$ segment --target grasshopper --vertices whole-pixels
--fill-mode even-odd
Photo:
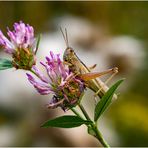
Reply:
[[[69,68],[74,74],[79,75],[80,78],[83,79],[87,87],[93,91],[101,98],[107,91],[109,89],[107,85],[102,80],[97,77],[99,77],[106,74],[110,73],[114,73],[113,74],[111,77],[117,73],[118,72],[118,68],[117,67],[110,69],[107,70],[102,72],[91,72],[90,68],[87,67],[80,59],[76,54],[74,50],[69,46],[67,32],[66,28],[65,30],[65,36],[62,30],[61,28],[61,31],[62,33],[67,47],[64,52],[63,59],[64,63],[68,65]],[[115,93],[113,97],[115,100],[117,97],[117,95]],[[93,65],[91,69],[95,67],[97,65]],[[108,82],[110,78],[105,82]]]

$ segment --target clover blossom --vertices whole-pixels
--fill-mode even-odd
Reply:
[[[82,80],[77,76],[72,73],[67,66],[63,64],[59,57],[59,53],[58,55],[54,55],[51,51],[50,53],[50,57],[46,57],[46,63],[42,63],[41,61],[42,66],[44,66],[47,72],[47,76],[45,76],[35,67],[37,66],[33,66],[32,69],[33,73],[39,78],[36,79],[31,75],[27,73],[28,79],[30,82],[37,90],[41,95],[53,94],[53,95],[52,99],[48,105],[49,108],[52,108],[61,107],[64,111],[76,105],[77,105],[78,102],[85,88],[85,86]]]
[[[12,31],[11,32],[8,27],[8,30],[7,35],[9,36],[10,40],[7,38],[5,36],[0,29],[0,44],[6,53],[11,54],[13,58],[13,62],[12,62],[14,67],[16,68],[30,70],[31,68],[35,63],[35,50],[34,43],[35,45],[34,31],[33,27],[28,24],[26,25],[21,21],[18,23],[14,23],[14,30]]]

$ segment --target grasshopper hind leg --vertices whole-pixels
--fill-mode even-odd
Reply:
[[[104,85],[107,85],[118,72],[118,68],[116,67],[114,68],[113,69],[113,73],[104,83]],[[102,87],[95,93],[94,98],[95,96],[95,103],[97,101],[96,96],[97,98],[98,93],[104,88]]]

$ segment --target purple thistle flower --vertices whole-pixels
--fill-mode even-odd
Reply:
[[[53,94],[53,97],[51,101],[48,105],[48,108],[52,108],[61,107],[64,111],[76,105],[77,105],[79,99],[84,91],[85,87],[84,83],[83,82],[79,77],[74,75],[69,69],[68,66],[64,65],[59,57],[59,55],[54,55],[51,51],[50,53],[50,57],[46,57],[46,63],[40,63],[45,67],[47,74],[47,76],[44,76],[34,65],[32,68],[33,71],[37,77],[37,79],[36,79],[31,75],[27,73],[28,79],[30,82],[37,90],[41,95]]]
[[[2,46],[3,47],[5,52],[9,54],[12,54],[13,60],[14,58],[13,63],[14,67],[21,69],[25,69],[29,70],[35,63],[35,59],[34,54],[35,56],[35,50],[36,50],[34,45],[35,45],[34,31],[33,27],[27,24],[27,25],[21,21],[18,23],[14,23],[14,30],[12,31],[11,32],[8,27],[8,31],[7,34],[9,37],[9,39],[5,37],[1,30],[0,31],[0,46]]]

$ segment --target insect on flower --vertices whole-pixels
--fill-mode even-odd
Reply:
[[[67,48],[65,50],[63,57],[63,61],[68,65],[70,70],[74,73],[78,75],[85,81],[85,85],[92,90],[101,98],[107,91],[109,89],[107,85],[105,84],[118,72],[118,68],[117,67],[110,69],[107,70],[103,72],[98,72],[92,73],[90,69],[82,62],[76,54],[74,50],[69,46],[67,32],[66,28],[65,30],[65,36],[62,30],[61,28],[61,31],[63,35]],[[103,76],[101,75],[110,74],[108,73],[113,73],[112,75],[105,83],[100,79],[98,77]],[[113,98],[115,99],[117,98],[116,94],[114,94]],[[96,65],[93,66],[93,67],[94,68]],[[95,79],[97,78],[98,78],[99,79]]]
[[[11,54],[13,58],[13,60],[12,62],[14,67],[18,69],[21,69],[30,70],[31,68],[35,63],[36,62],[35,57],[35,53],[37,49],[37,47],[35,47],[35,40],[36,42],[34,35],[34,31],[33,27],[28,24],[26,25],[21,21],[18,23],[14,23],[14,30],[12,31],[11,32],[8,27],[8,30],[7,35],[9,36],[10,40],[4,36],[4,35],[1,30],[0,33],[0,44],[6,53]]]
[[[33,73],[37,76],[37,79],[35,78],[31,75],[27,73],[28,79],[30,82],[37,90],[41,95],[53,94],[53,98],[52,99],[48,105],[48,108],[52,108],[61,107],[64,111],[68,109],[77,105],[80,98],[84,91],[85,87],[83,80],[70,71],[67,65],[64,65],[60,58],[59,57],[59,53],[58,55],[54,55],[51,51],[50,53],[50,57],[46,57],[46,63],[41,62],[41,63],[45,68],[47,72],[47,76],[44,76],[34,65],[32,69]]]

